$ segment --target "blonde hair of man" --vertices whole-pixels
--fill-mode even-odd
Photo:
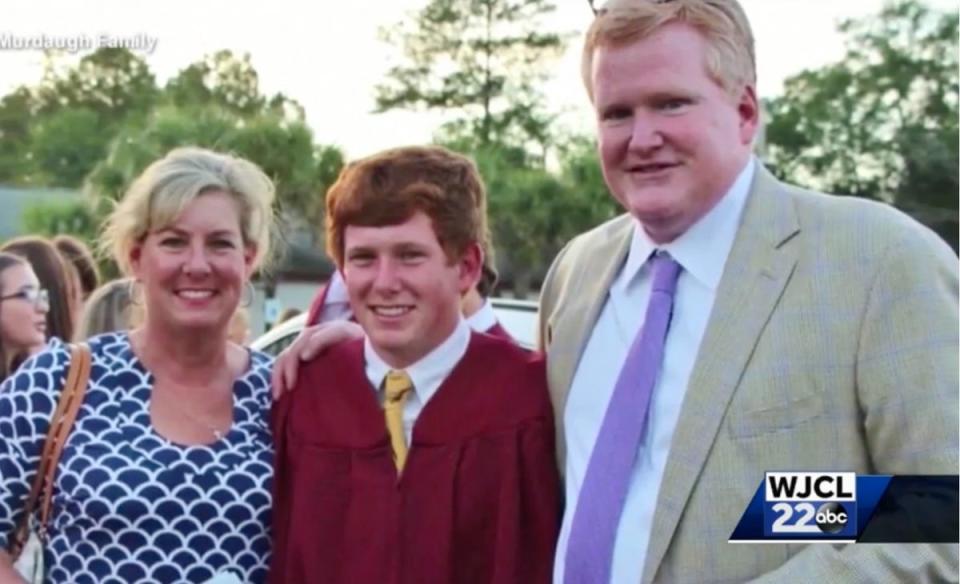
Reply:
[[[737,0],[610,0],[596,11],[596,16],[587,32],[582,55],[581,70],[582,78],[591,102],[595,99],[592,84],[593,58],[598,48],[628,44],[648,37],[665,25],[676,22],[686,23],[700,31],[707,40],[706,64],[709,75],[730,94],[738,95],[745,85],[756,86],[756,65],[754,39],[746,14]]]

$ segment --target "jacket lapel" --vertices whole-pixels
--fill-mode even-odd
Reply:
[[[667,550],[685,506],[706,460],[727,408],[761,333],[793,272],[797,257],[795,249],[785,243],[799,231],[796,215],[789,198],[778,192],[780,184],[759,164],[735,241],[724,269],[710,317],[686,393],[661,484],[644,568],[643,583],[652,582]]]
[[[549,384],[559,439],[557,444],[558,456],[561,472],[565,469],[565,445],[563,429],[565,405],[576,369],[592,330],[606,301],[610,287],[622,264],[629,248],[634,223],[628,216],[609,233],[608,237],[589,249],[591,257],[576,263],[581,272],[573,275],[569,293],[557,311],[562,317],[549,324],[551,328],[551,343],[548,355],[551,377]]]

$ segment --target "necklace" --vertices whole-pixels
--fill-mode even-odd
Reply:
[[[176,399],[166,400],[173,405],[175,409],[195,423],[200,426],[213,435],[217,441],[222,440],[227,433],[222,430],[216,425],[212,423],[208,420],[197,415],[179,403],[181,401]],[[230,426],[232,426],[232,411],[231,414],[231,421]]]

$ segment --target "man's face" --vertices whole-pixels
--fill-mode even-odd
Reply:
[[[482,254],[477,244],[471,245],[458,261],[452,262],[446,256],[433,228],[431,218],[422,212],[417,212],[403,224],[380,227],[347,226],[344,232],[344,256],[343,275],[353,311],[379,356],[393,367],[402,368],[416,362],[438,346],[452,333],[459,319],[461,295],[473,286],[479,276]]]
[[[734,98],[709,76],[706,65],[706,38],[696,29],[683,23],[671,23],[647,38],[624,45],[599,47],[594,54],[592,79],[598,127],[599,150],[605,180],[615,198],[642,223],[649,236],[658,243],[671,242],[707,213],[726,192],[747,161],[758,120],[758,109],[753,87],[746,87]]]

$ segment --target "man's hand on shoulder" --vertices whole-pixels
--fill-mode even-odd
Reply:
[[[281,352],[276,359],[273,369],[271,382],[273,398],[278,399],[285,393],[296,387],[297,373],[301,362],[310,361],[327,348],[346,341],[363,337],[363,331],[359,324],[351,321],[342,320],[323,323],[305,328],[291,345]]]

